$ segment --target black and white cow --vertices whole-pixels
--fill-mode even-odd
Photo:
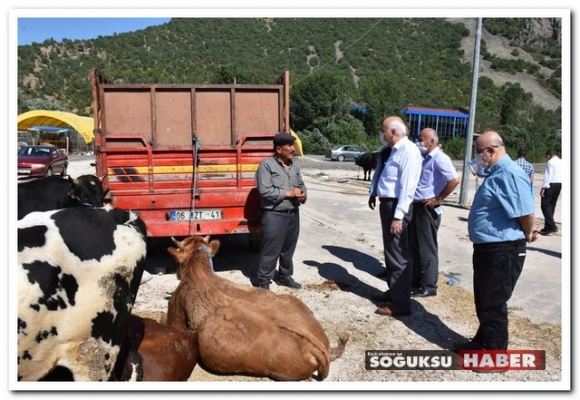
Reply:
[[[104,192],[101,180],[97,176],[91,175],[83,175],[73,179],[72,177],[64,178],[58,176],[54,176],[18,183],[18,219],[22,218],[29,213],[33,211],[46,211],[64,208],[77,207],[102,207],[104,204]]]
[[[380,156],[380,152],[368,152],[361,155],[355,159],[355,164],[362,168],[363,168],[363,180],[371,181],[371,176],[372,170],[376,169]]]
[[[146,251],[146,225],[135,213],[106,206],[102,208],[77,207],[45,212],[33,212],[17,222],[18,235],[18,380],[37,380],[62,367],[68,369],[75,381],[105,381],[109,379],[123,340],[127,323],[136,297],[145,263]]]

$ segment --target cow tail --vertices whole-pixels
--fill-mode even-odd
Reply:
[[[345,337],[339,338],[338,345],[335,347],[330,349],[330,361],[333,361],[340,357],[343,353],[345,349],[345,347],[348,341],[349,337],[347,334]]]
[[[314,356],[317,360],[319,365],[317,372],[317,379],[321,381],[325,379],[328,376],[330,368],[330,360],[328,351],[320,349],[318,346],[315,346]]]
[[[290,332],[298,336],[312,344],[313,350],[313,354],[317,361],[319,365],[317,372],[317,378],[321,380],[325,379],[329,373],[329,366],[331,361],[329,352],[316,336],[314,336],[308,332],[302,333],[292,329],[289,327],[281,325],[278,325],[280,328]]]

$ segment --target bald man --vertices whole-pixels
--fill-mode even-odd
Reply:
[[[396,116],[385,118],[382,124],[380,138],[388,147],[383,151],[371,183],[368,205],[374,211],[377,196],[379,200],[379,212],[381,221],[385,266],[384,276],[387,282],[388,290],[382,293],[373,296],[373,300],[388,303],[376,309],[375,314],[397,317],[411,314],[411,299],[412,263],[409,245],[408,227],[412,217],[412,210],[411,205],[420,176],[422,159],[419,148],[407,138],[407,128],[402,119]]]
[[[411,255],[413,262],[413,297],[428,297],[437,295],[438,267],[438,230],[441,224],[443,209],[441,205],[444,199],[456,188],[460,181],[458,173],[449,156],[444,153],[440,146],[437,132],[431,128],[425,128],[419,134],[417,146],[423,156],[421,176],[412,202],[413,214],[409,230]]]
[[[469,237],[473,244],[473,272],[474,298],[479,327],[475,335],[469,342],[458,346],[453,350],[506,350],[508,346],[508,318],[507,303],[511,296],[523,268],[526,255],[526,244],[535,241],[539,235],[539,231],[534,230],[535,218],[533,184],[526,174],[507,154],[502,138],[497,132],[489,131],[481,135],[475,142],[475,147],[477,163],[486,169],[487,176],[480,188],[476,193],[469,213],[468,222]]]

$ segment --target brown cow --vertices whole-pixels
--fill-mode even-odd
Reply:
[[[329,341],[322,327],[305,304],[293,295],[276,294],[268,290],[233,283],[213,273],[212,258],[218,250],[221,243],[217,240],[209,241],[209,237],[191,236],[178,243],[174,238],[177,249],[169,246],[168,250],[179,264],[177,276],[181,281],[169,301],[166,324],[183,329],[192,329],[199,333],[199,349],[201,362],[209,369],[218,373],[251,375],[268,377],[275,380],[294,381],[309,379],[317,371],[316,378],[321,381],[328,376],[330,362],[341,356],[344,350],[348,337],[340,340],[337,348],[330,348]]]
[[[125,381],[187,381],[199,359],[198,340],[197,332],[167,326],[150,318],[146,318],[135,315],[130,315],[124,342],[124,349],[128,350],[118,358],[114,374],[116,380]]]

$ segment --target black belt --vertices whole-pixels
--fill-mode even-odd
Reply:
[[[294,214],[298,212],[298,209],[296,208],[297,209],[279,210],[271,210],[267,209],[264,211],[276,212],[274,213],[290,214]]]
[[[519,239],[521,240],[509,241],[501,242],[479,243],[474,243],[473,246],[474,249],[478,249],[495,248],[500,247],[504,248],[517,247],[527,244],[525,239]]]
[[[379,196],[379,201],[382,202],[389,202],[399,200],[396,198],[380,197]]]

